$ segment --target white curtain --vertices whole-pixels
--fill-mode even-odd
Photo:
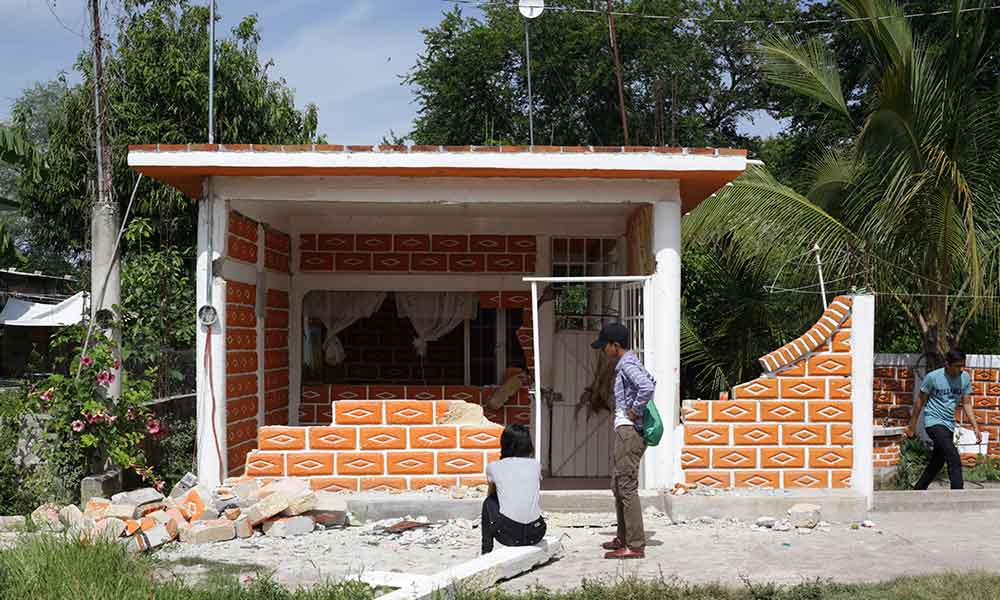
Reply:
[[[412,342],[419,356],[426,356],[428,343],[439,339],[453,330],[466,319],[475,319],[479,300],[477,294],[451,292],[395,292],[398,316],[409,319],[417,333],[417,338]]]
[[[314,291],[305,296],[303,310],[305,331],[308,331],[310,319],[320,320],[326,328],[326,340],[323,347],[325,362],[330,365],[337,365],[345,359],[345,352],[337,335],[358,320],[369,317],[379,310],[386,296],[386,292],[373,292],[353,291],[349,292],[331,291]],[[311,352],[306,351],[306,361],[312,362]],[[308,364],[312,369],[319,365]]]

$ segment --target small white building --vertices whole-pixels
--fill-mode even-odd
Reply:
[[[524,371],[525,388],[484,413],[494,424],[529,423],[535,432],[548,486],[601,487],[609,472],[610,423],[575,409],[578,396],[590,380],[595,356],[588,346],[600,324],[618,319],[632,325],[645,362],[659,382],[654,401],[667,424],[679,422],[680,217],[746,169],[746,151],[639,147],[532,147],[153,145],[131,147],[127,161],[133,169],[174,187],[199,202],[197,304],[215,309],[198,327],[198,468],[203,482],[243,473],[258,477],[307,476],[317,489],[404,489],[477,482],[497,447],[497,428],[456,425],[441,417],[446,401],[485,402],[516,368]],[[646,454],[644,488],[670,487],[681,474],[676,444],[665,443]],[[632,279],[554,283],[567,288],[552,302],[541,281],[538,302],[532,303],[530,278],[627,277]],[[528,393],[540,384],[547,394]]]

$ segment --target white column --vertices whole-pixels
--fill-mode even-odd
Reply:
[[[852,360],[852,380],[851,384],[853,411],[852,427],[853,431],[853,464],[851,480],[851,487],[866,497],[868,510],[873,508],[873,388],[875,299],[874,295],[853,295],[851,336],[850,340]]]
[[[538,344],[539,353],[537,360],[539,366],[540,380],[544,382],[555,382],[554,362],[555,310],[555,300],[547,302],[539,309],[535,300],[535,306],[532,313],[533,323],[533,335]],[[541,440],[537,448],[536,457],[542,463],[543,473],[547,473],[551,466],[548,461],[550,455],[549,448],[553,441],[548,434],[552,415],[547,405],[540,406],[538,421],[534,424],[536,439]],[[542,277],[552,276],[551,235],[537,235],[536,271],[532,275]],[[541,284],[542,291],[549,284]]]
[[[221,278],[209,276],[213,260],[219,257],[224,247],[226,220],[224,204],[220,199],[211,198],[199,200],[198,230],[197,235],[198,253],[196,267],[196,303],[198,307],[208,304],[215,308],[219,319],[209,328],[198,323],[196,336],[197,376],[196,390],[197,394],[196,415],[197,473],[200,483],[210,486],[221,484],[221,474],[226,473],[226,371],[224,327],[225,313],[225,282]],[[208,347],[210,358],[206,369],[206,341],[210,333],[211,337]]]
[[[652,212],[652,240],[656,271],[648,285],[644,308],[645,334],[645,362],[657,382],[654,401],[664,423],[665,434],[660,445],[649,449],[644,457],[642,473],[644,489],[659,489],[673,487],[675,480],[675,461],[679,450],[673,442],[673,432],[679,422],[681,261],[680,199],[655,203]]]

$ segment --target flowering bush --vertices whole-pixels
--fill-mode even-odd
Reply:
[[[130,378],[122,368],[121,358],[115,348],[98,330],[94,335],[85,354],[81,352],[82,344],[74,341],[83,339],[83,328],[73,327],[61,333],[62,340],[77,348],[64,374],[55,374],[33,387],[27,395],[30,411],[50,416],[49,428],[61,442],[61,460],[84,463],[85,468],[100,469],[107,467],[108,460],[124,470],[132,469],[149,485],[162,488],[163,482],[147,464],[143,443],[145,437],[161,438],[167,434],[165,426],[146,408],[153,395],[150,381]],[[121,398],[109,398],[108,388],[118,379],[122,385]]]

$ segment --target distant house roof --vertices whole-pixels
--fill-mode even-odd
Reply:
[[[678,180],[685,211],[689,210],[744,171],[747,163],[746,150],[734,149],[627,146],[598,147],[592,146],[351,146],[320,144],[292,145],[228,144],[193,144],[177,145],[154,144],[129,146],[128,164],[135,170],[174,187],[193,199],[202,196],[204,178],[215,176],[257,177],[350,176],[496,178],[565,178]]]
[[[64,281],[75,281],[75,277],[68,275],[51,275],[43,273],[40,271],[28,272],[18,271],[14,269],[0,269],[0,278],[4,275],[11,275],[19,277],[57,280]]]

